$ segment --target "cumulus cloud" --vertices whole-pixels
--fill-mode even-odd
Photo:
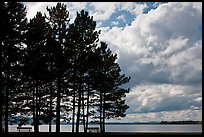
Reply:
[[[172,111],[180,110],[193,109],[202,109],[201,92],[202,89],[199,87],[195,87],[183,85],[163,84],[153,84],[147,83],[149,84],[139,85],[135,87],[131,89],[133,90],[128,94],[127,95],[127,102],[130,106],[129,113],[137,112],[135,113],[153,112]]]
[[[198,27],[201,23],[202,17],[201,19],[202,13],[200,12],[200,8],[196,8],[194,3],[167,3],[161,5],[156,9],[151,11],[144,15],[139,17],[132,25],[139,25],[140,30],[143,37],[147,37],[152,35],[156,36],[156,40],[158,40],[158,42],[167,40],[171,37],[175,37],[182,36],[193,38],[195,37],[198,30]]]
[[[139,113],[140,114],[135,113],[131,114],[127,114],[125,118],[115,119],[111,119],[106,121],[115,122],[148,122],[152,121],[152,122],[169,121],[180,121],[193,120],[197,121],[202,120],[202,110],[194,110],[188,109],[188,110],[170,111],[157,112]]]
[[[121,2],[119,6],[120,6],[120,10],[124,10],[129,12],[134,15],[137,16],[141,14],[143,14],[145,8],[147,8],[147,4],[146,3],[142,4],[127,2]]]
[[[38,11],[41,11],[42,14],[47,13],[46,7],[49,6],[47,7],[52,7],[56,5],[58,3],[56,2],[24,2],[25,5],[27,9],[27,18],[30,19],[34,17]]]
[[[93,16],[94,20],[99,21],[101,21],[109,19],[111,16],[116,10],[116,4],[118,3],[110,2],[92,2],[94,3],[90,3],[90,7],[94,8],[92,9],[94,10],[90,11],[90,14]]]
[[[147,14],[143,14],[139,16],[133,21],[131,25],[123,28],[115,27],[109,29],[103,30],[100,37],[102,41],[107,41],[113,49],[117,49],[119,56],[119,61],[124,71],[133,76],[134,81],[140,80],[140,81],[152,79],[152,80],[157,79],[156,74],[160,73],[164,76],[163,80],[174,83],[179,82],[195,79],[201,80],[201,76],[202,64],[201,54],[202,48],[202,40],[195,40],[196,34],[199,30],[198,31],[198,26],[202,23],[201,19],[201,13],[199,9],[194,6],[198,4],[190,3],[168,3],[160,5],[157,9],[151,11]],[[183,77],[180,80],[180,73]],[[152,78],[147,77],[147,75],[152,76]],[[170,75],[169,79],[165,77]],[[185,73],[190,75],[186,76]]]
[[[194,116],[194,112],[201,112],[193,110],[202,110],[202,42],[202,38],[198,37],[199,31],[199,26],[202,26],[202,14],[201,3],[172,3],[160,4],[156,9],[152,10],[145,14],[139,14],[130,25],[123,28],[121,27],[115,27],[107,29],[103,29],[100,38],[109,43],[111,48],[118,53],[119,57],[118,61],[124,73],[128,75],[132,78],[129,84],[132,90],[127,96],[127,102],[130,107],[127,112],[127,114],[134,113],[149,113],[154,112],[158,114],[162,112],[174,111],[174,115],[178,111],[182,110],[183,111],[189,110]],[[162,113],[163,117],[167,113]],[[201,119],[200,113],[199,118]]]

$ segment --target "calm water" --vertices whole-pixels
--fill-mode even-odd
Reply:
[[[107,125],[106,126],[106,132],[148,132],[146,133],[155,132],[179,132],[183,133],[190,132],[202,132],[202,126],[201,124],[191,125],[168,125],[150,124],[109,124]],[[71,132],[71,125],[61,125],[61,132]],[[48,132],[49,130],[49,126],[47,125],[40,125],[39,128],[40,128],[40,132]],[[17,132],[17,125],[9,125],[9,132]],[[52,132],[55,132],[55,125],[52,125]],[[83,132],[83,127],[84,126],[80,125],[80,131]],[[93,126],[95,127],[97,125],[90,125],[90,127]],[[31,126],[32,128],[33,131],[33,126]],[[25,126],[29,126],[31,125],[27,125]]]

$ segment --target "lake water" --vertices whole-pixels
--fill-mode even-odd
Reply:
[[[195,132],[202,133],[202,124],[188,125],[169,125],[151,124],[107,124],[106,127],[106,132],[133,132],[137,133],[142,132],[152,133],[157,132],[181,132],[179,133]],[[69,123],[69,125],[61,125],[61,132],[71,132],[72,127]],[[49,130],[49,126],[47,125],[40,125],[39,128],[40,132],[48,132]],[[17,132],[17,125],[9,125],[9,132]],[[52,125],[52,132],[55,132],[55,125]],[[80,131],[83,132],[83,127],[84,126],[80,125]],[[90,125],[90,127],[96,127],[96,125]],[[24,126],[28,126],[32,127],[32,132],[33,130],[33,126],[27,125]]]

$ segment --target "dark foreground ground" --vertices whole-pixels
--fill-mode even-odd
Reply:
[[[121,137],[125,137],[132,136],[130,137],[137,136],[176,136],[174,135],[179,136],[202,136],[202,133],[196,133],[198,132],[192,133],[129,133],[121,132],[113,133],[115,132],[103,133],[104,134],[100,133],[80,133],[76,134],[75,132],[75,134],[71,133],[44,133],[46,132],[42,133],[43,132],[39,133],[35,133],[23,132],[11,132],[13,133],[4,134],[3,133],[0,137],[5,136],[13,136],[17,137],[16,136],[24,137],[41,136],[45,136],[49,137],[58,136],[63,137],[67,137],[82,136],[91,137],[95,136],[93,137],[106,136],[104,137],[109,136]]]

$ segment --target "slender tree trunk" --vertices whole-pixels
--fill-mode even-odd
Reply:
[[[3,121],[3,103],[1,98],[0,103],[0,112],[1,110],[0,115],[0,133],[4,132],[3,131],[3,123],[2,125]],[[2,87],[3,83],[2,80],[3,82],[2,77],[2,64],[0,68],[1,74],[0,78],[1,76],[0,80],[1,84],[0,85],[0,96],[3,97],[3,92],[2,94],[3,88]],[[1,52],[0,62],[2,62],[2,46],[0,46],[0,54]],[[0,42],[2,43],[2,36]],[[4,20],[4,19],[5,18],[1,19]],[[2,25],[4,23],[3,21]]]
[[[79,133],[79,128],[80,116],[81,102],[81,91],[82,93],[81,88],[81,84],[80,82],[79,96],[78,103],[77,114],[76,127],[76,133]]]
[[[39,93],[38,89],[39,85],[38,80],[36,80],[36,98],[35,102],[36,110],[36,115],[34,125],[34,130],[35,132],[39,132],[39,95],[38,91]]]
[[[9,94],[10,80],[10,68],[8,68],[7,73],[7,81],[6,92],[6,96],[5,100],[6,98],[5,103],[5,132],[8,133],[8,117],[9,113],[8,112],[9,98]]]
[[[38,125],[37,123],[38,129],[38,133],[39,131],[39,126],[40,120],[39,122],[40,117],[41,109],[40,111],[41,105],[41,96],[43,88],[41,83],[40,82],[39,80],[38,82],[38,99],[37,106],[38,110],[37,121]]]
[[[84,90],[82,90],[82,111],[83,121],[84,133],[85,131],[85,110],[84,97]]]
[[[74,132],[75,126],[74,128],[75,124],[75,112],[76,104],[75,106],[76,100],[76,74],[75,65],[74,63],[73,72],[73,110],[71,111],[73,111],[72,115],[73,113],[72,118],[72,133],[74,133]]]
[[[4,132],[3,131],[3,123],[2,125],[3,122],[3,118],[2,120],[3,116],[3,112],[1,111],[3,111],[2,98],[0,101],[0,112],[1,110],[0,115],[0,133]],[[1,90],[0,88],[0,96],[2,97],[3,96],[2,91],[2,86],[1,86],[0,85]],[[2,81],[2,80],[1,79],[1,81]],[[2,82],[1,84],[2,85]]]
[[[79,80],[79,94],[78,103],[77,114],[76,127],[76,133],[79,133],[79,128],[80,116],[81,102],[82,98],[81,100],[82,92],[82,79],[81,81],[82,77],[82,71],[81,73],[82,69],[80,69],[80,72],[79,77],[80,75]]]
[[[106,100],[105,93],[104,91],[103,100],[103,118],[102,116],[103,120],[103,128],[101,129],[103,129],[102,133],[105,133],[105,104]]]
[[[3,102],[1,98],[0,103],[0,133],[4,132],[3,131],[3,123],[2,125],[3,121]],[[1,71],[1,76],[0,83],[1,81],[0,88],[0,96],[3,97],[3,93],[1,92],[3,92],[3,88],[2,87],[3,83],[2,80],[3,82],[2,77],[2,65],[0,69]],[[0,52],[2,55],[2,48],[0,45]],[[0,61],[1,63],[2,61],[2,56],[1,54]],[[1,42],[2,44],[2,39]]]
[[[100,114],[99,118],[100,122],[100,130],[102,134],[103,128],[102,123],[103,125],[102,116],[102,112],[103,108],[102,101],[102,92],[100,90]]]
[[[60,53],[62,47],[61,46],[63,43],[61,33],[62,28],[61,25],[62,25],[60,21],[59,23],[59,29],[58,27],[59,38],[59,48],[60,50],[58,52],[58,63],[57,61],[58,65],[58,77],[57,81],[58,85],[57,83],[58,88],[57,93],[57,103],[56,112],[57,110],[56,115],[57,113],[56,122],[56,132],[59,133],[60,133],[60,107],[61,95],[60,97],[61,91],[61,83],[60,79],[61,81],[61,76],[62,72],[61,72],[62,70],[60,69],[62,65],[61,62],[60,57],[63,55],[61,55],[63,52]]]
[[[75,117],[75,103],[76,93],[75,89],[76,91],[75,86],[75,82],[74,80],[73,87],[73,108],[72,112],[73,110],[72,121],[72,133],[74,133]]]
[[[79,94],[78,104],[77,113],[76,128],[76,133],[79,133],[79,128],[80,116],[81,102],[82,98],[81,100],[82,92],[82,49],[80,46],[80,50],[79,61],[80,61],[79,70],[80,71],[79,74],[79,92],[78,90]]]
[[[32,86],[32,82],[30,83],[29,83],[31,87],[31,89],[32,90],[33,90],[33,118],[34,132],[36,131],[35,125],[36,127],[36,110],[35,112],[36,108],[36,103],[35,105],[36,97],[36,89],[33,89],[32,88],[31,84]]]
[[[2,113],[3,109],[2,98],[0,101],[0,112],[1,110],[0,115],[0,133],[4,132],[3,131],[3,123],[2,125],[3,121],[3,111]],[[0,92],[0,96],[3,97],[2,90],[2,74],[1,77],[1,81],[0,79],[1,84],[0,89],[1,87]]]
[[[89,116],[89,102],[90,90],[90,86],[88,82],[88,86],[87,93],[88,91],[87,96],[87,106],[86,119],[86,124],[85,133],[87,133],[88,124],[89,118],[88,120]]]
[[[56,112],[57,110],[56,114],[57,112],[56,123],[56,132],[59,133],[60,131],[60,105],[61,95],[60,97],[61,89],[61,82],[60,81],[61,77],[59,76],[58,77],[57,81],[58,85],[57,83],[58,88],[57,93],[57,103]],[[59,75],[60,71],[58,74]]]
[[[53,95],[52,97],[53,92],[52,94],[53,90],[52,84],[53,82],[53,62],[51,62],[51,76],[50,89],[50,105],[49,110],[50,108],[49,112],[50,110],[49,115],[49,132],[52,132],[52,101]],[[53,60],[52,59],[52,61],[53,61]]]
[[[3,123],[2,125],[3,121],[3,114],[2,109],[3,111],[2,103],[2,99],[0,101],[1,102],[0,105],[1,114],[0,112],[1,117],[0,118],[0,133],[4,132],[3,131]],[[2,98],[2,94],[1,92],[1,96]],[[1,89],[1,91],[2,91],[2,90]]]
[[[50,86],[50,103],[49,110],[50,108],[49,112],[50,110],[49,115],[49,132],[52,132],[52,81],[51,79]]]

